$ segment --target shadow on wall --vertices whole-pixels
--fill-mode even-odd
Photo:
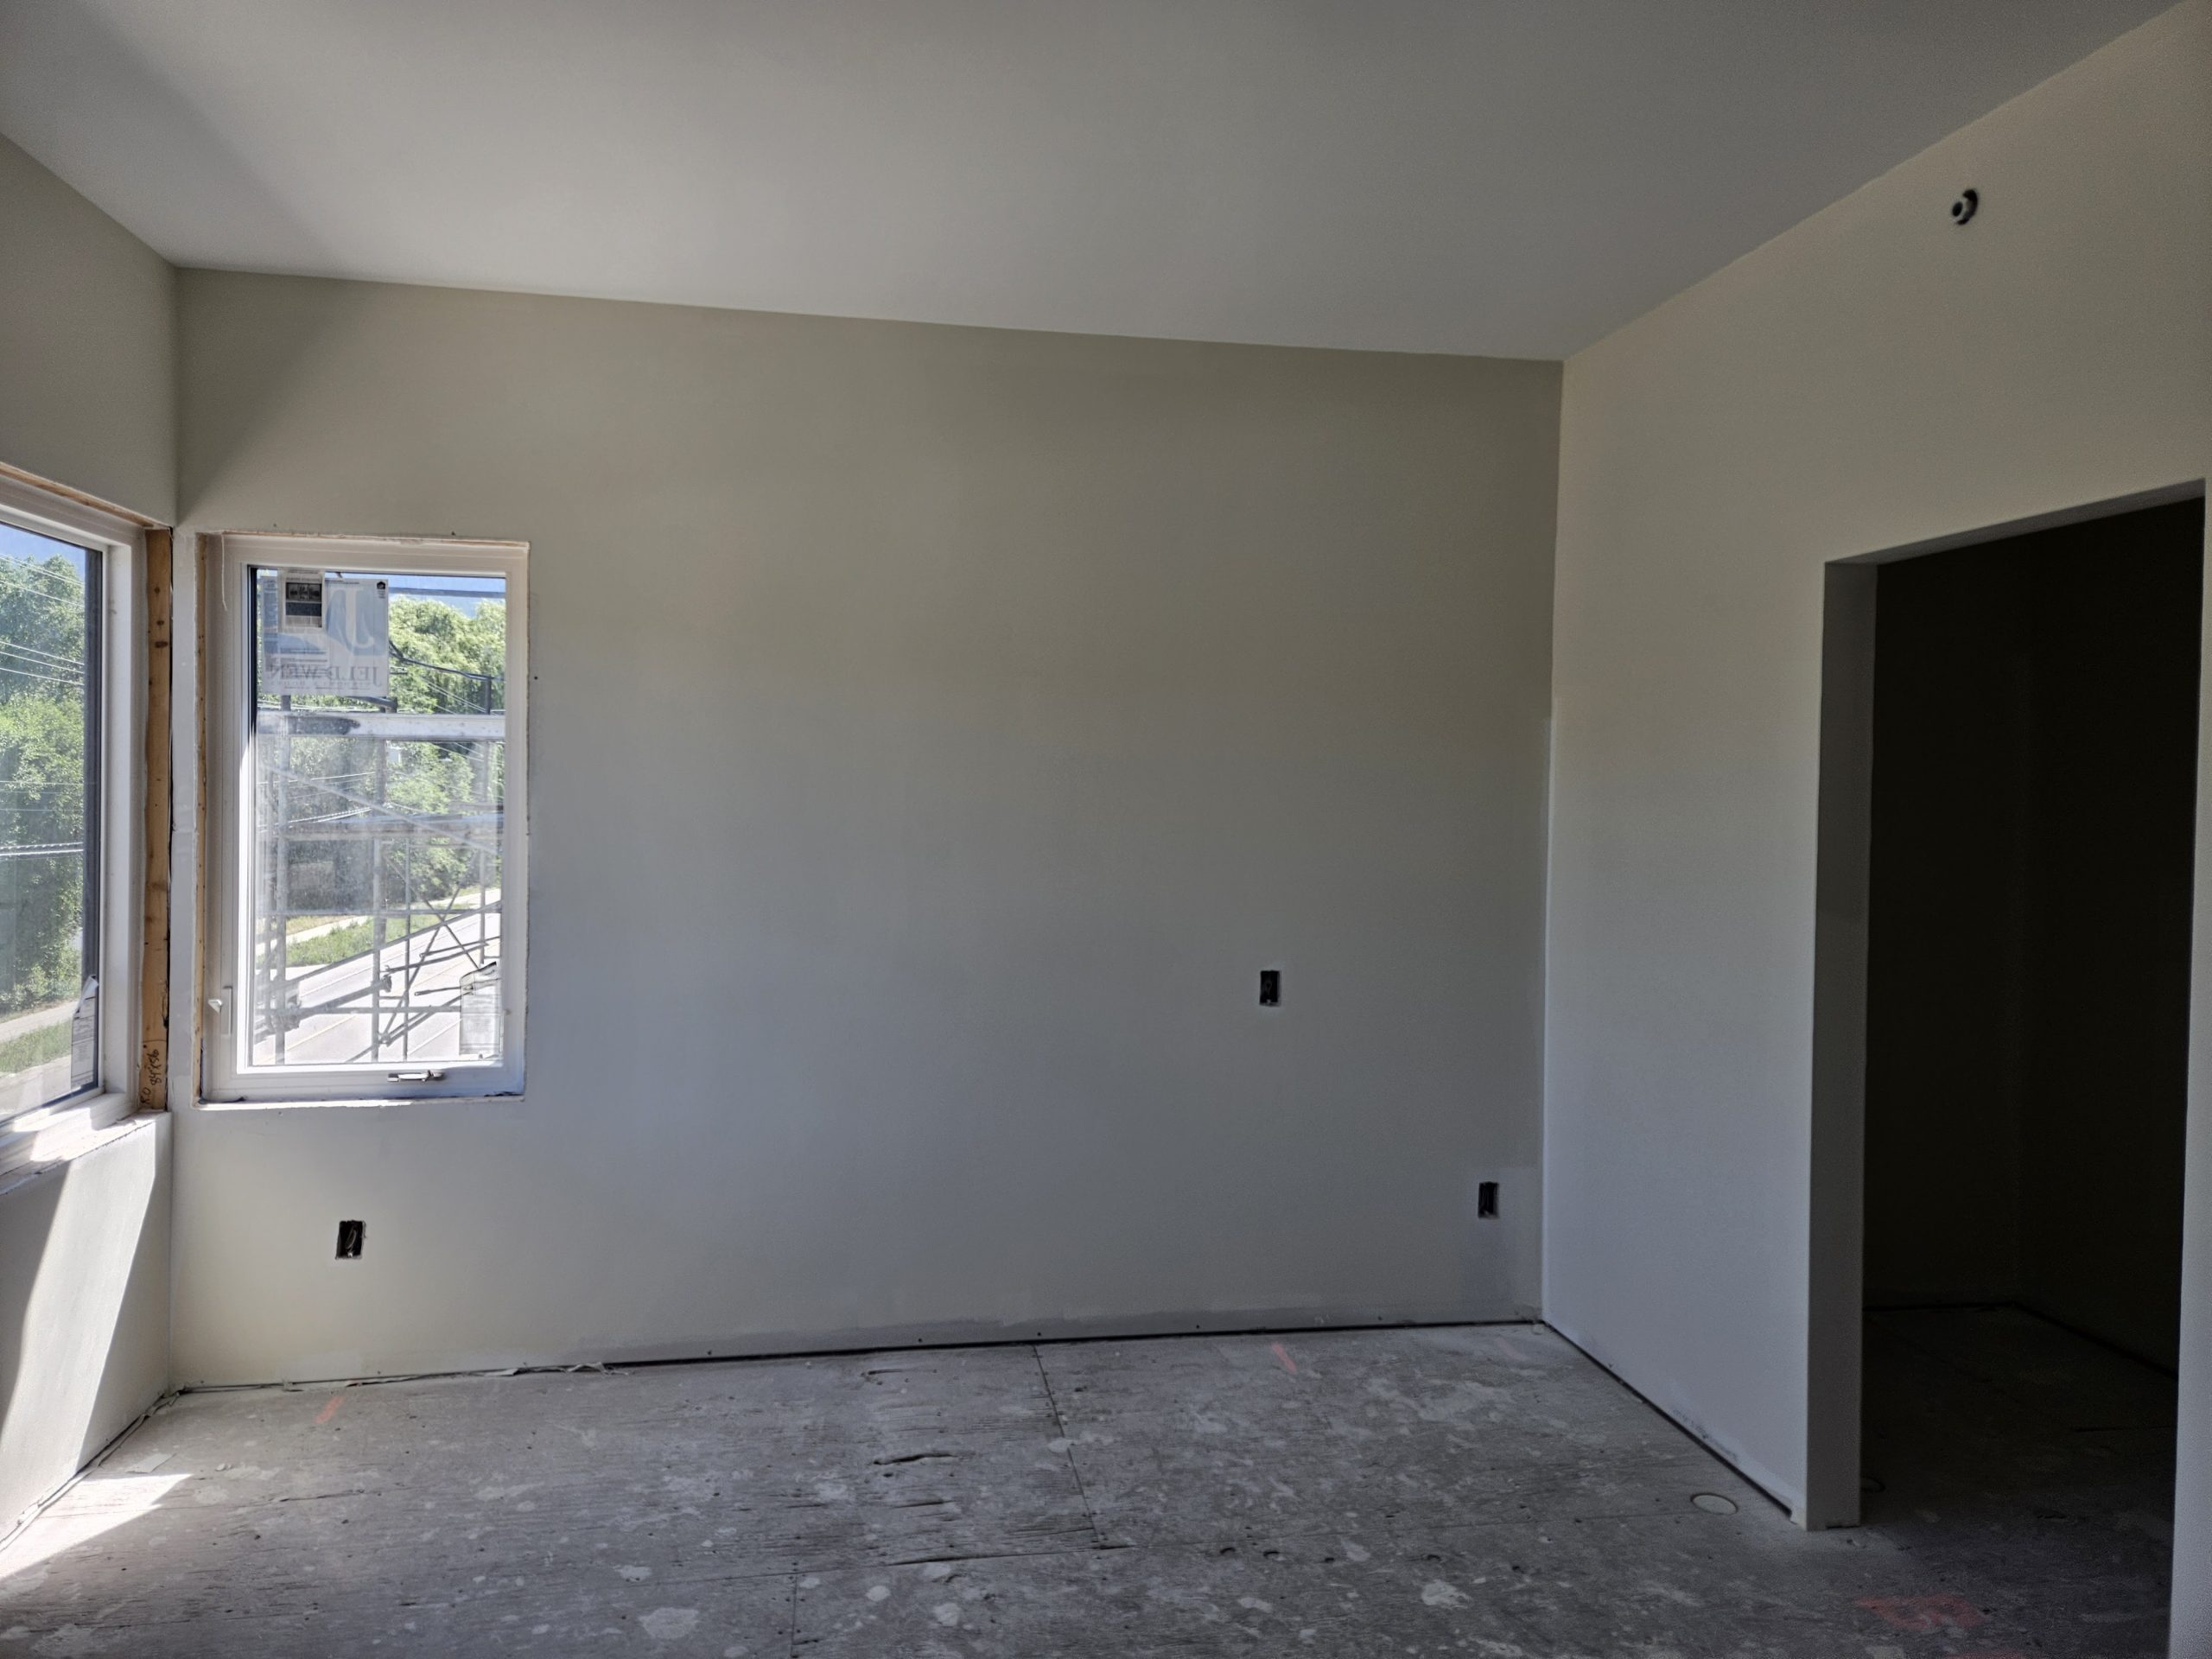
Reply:
[[[251,448],[267,428],[284,423],[294,404],[289,393],[308,363],[329,358],[331,336],[343,334],[347,318],[368,308],[372,289],[341,281],[302,284],[273,277],[264,281],[251,315],[251,343],[227,340],[220,344],[226,378],[226,396],[193,400],[193,419],[179,431],[178,512],[181,524],[192,520],[202,503],[222,485],[230,458]],[[279,522],[225,523],[204,528],[367,535],[434,533],[396,506],[387,510],[401,516],[365,523]],[[425,436],[425,449],[401,475],[418,475],[421,467],[436,466],[434,448]],[[448,533],[489,533],[472,527],[442,526]]]
[[[69,1478],[143,1412],[166,1386],[168,1275],[165,1120],[135,1122],[120,1136],[72,1161],[23,1177],[0,1192],[0,1535]]]
[[[10,44],[52,61],[67,61],[92,75],[82,104],[96,110],[118,149],[155,159],[156,184],[173,195],[190,179],[195,208],[207,221],[253,226],[261,245],[283,248],[283,268],[307,273],[329,270],[338,263],[337,245],[315,220],[315,204],[308,192],[287,194],[143,53],[133,35],[118,30],[100,7],[35,6],[7,9]],[[274,410],[282,407],[281,387],[296,355],[279,328],[245,368],[250,395],[238,407]],[[175,503],[181,519],[188,511],[189,458],[195,448],[223,454],[236,434],[204,430],[177,433],[180,464]],[[41,133],[31,129],[20,134],[23,148],[37,161]]]

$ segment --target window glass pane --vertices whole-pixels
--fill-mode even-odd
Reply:
[[[98,746],[96,741],[99,556],[79,547],[0,524],[0,1118],[64,1097],[97,1082]]]
[[[255,569],[254,866],[248,925],[247,1054],[252,1065],[296,1068],[373,1065],[401,1071],[501,1059],[505,1026],[499,966],[505,747],[506,606],[504,578],[265,569]]]

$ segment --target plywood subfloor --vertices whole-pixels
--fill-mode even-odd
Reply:
[[[1490,1326],[1007,1346],[184,1396],[161,1411],[0,1555],[0,1655],[219,1656],[620,1653],[719,1656],[1470,1653],[1500,1659],[1602,1656],[2145,1655],[2163,1653],[2157,1429],[2143,1427],[2143,1378],[2121,1379],[2127,1425],[2080,1429],[2059,1421],[2082,1401],[2031,1343],[2037,1379],[1996,1406],[1971,1365],[2018,1361],[2019,1331],[1881,1330],[1873,1346],[1915,1402],[1873,1445],[1898,1463],[1870,1528],[1813,1536],[1545,1328]]]

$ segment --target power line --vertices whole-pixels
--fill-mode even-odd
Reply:
[[[0,575],[27,582],[35,579],[51,579],[64,582],[79,598],[84,595],[86,586],[85,575],[66,564],[32,565],[24,561],[0,556]],[[37,595],[37,589],[25,588],[25,592]],[[54,597],[60,595],[49,594],[41,596]]]
[[[54,676],[35,673],[25,669],[10,666],[5,664],[0,664],[0,673],[16,674],[26,678],[65,687],[82,692],[82,682]]]
[[[14,652],[26,659],[48,665],[79,670],[85,666],[83,658],[66,656],[10,640],[0,640],[0,650]]]

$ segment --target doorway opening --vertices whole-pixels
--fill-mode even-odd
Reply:
[[[2204,508],[2196,498],[1875,565],[1865,861],[1862,1517],[1925,1536],[1932,1566],[1951,1552],[2003,1551],[2017,1581],[2050,1583],[2081,1615],[2163,1621],[2169,1586],[2182,1264]]]

